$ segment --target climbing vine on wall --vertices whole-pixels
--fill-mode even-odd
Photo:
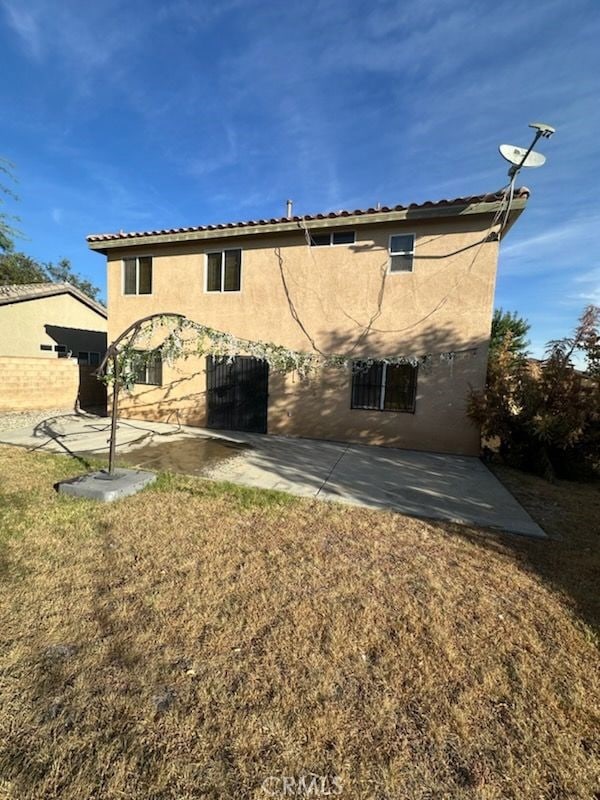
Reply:
[[[376,361],[390,365],[407,364],[429,367],[435,359],[448,362],[474,356],[476,349],[416,355],[410,354],[401,354],[354,356],[295,350],[275,343],[244,339],[191,320],[182,315],[165,313],[152,315],[133,324],[111,345],[99,370],[104,381],[111,385],[114,381],[116,359],[120,386],[129,391],[136,382],[136,375],[159,354],[164,362],[172,366],[176,361],[194,356],[209,355],[232,360],[239,355],[245,355],[267,362],[272,370],[282,373],[296,372],[302,378],[324,368],[333,368],[353,370],[366,369]],[[155,345],[157,334],[165,332],[161,344]]]

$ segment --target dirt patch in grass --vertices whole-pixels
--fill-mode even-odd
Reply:
[[[55,495],[51,483],[79,470],[68,459],[0,447],[2,570],[0,584],[0,785],[8,798],[83,798],[262,798],[282,795],[283,777],[319,776],[339,783],[342,798],[589,798],[598,790],[599,666],[592,630],[577,598],[547,575],[524,544],[460,527],[180,477],[167,476],[139,495],[108,507]],[[558,493],[560,513],[570,516]]]

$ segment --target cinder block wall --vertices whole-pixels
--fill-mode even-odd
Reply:
[[[79,368],[77,363],[69,359],[58,359],[52,360],[40,357],[0,356],[0,412],[54,409],[74,409],[77,400],[79,385]]]

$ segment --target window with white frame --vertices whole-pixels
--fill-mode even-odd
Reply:
[[[390,262],[389,269],[390,273],[405,272],[413,272],[415,242],[415,238],[414,234],[395,234],[390,236],[389,245]]]
[[[152,294],[152,257],[148,256],[141,256],[139,257],[131,257],[123,259],[123,293],[126,295],[145,295]]]
[[[355,232],[351,230],[347,231],[334,231],[323,233],[311,233],[310,238],[311,246],[324,246],[341,245],[354,244],[355,240]]]
[[[415,411],[417,378],[417,367],[410,364],[389,365],[382,361],[376,361],[371,363],[355,362],[353,366],[351,408],[384,411],[406,412],[410,413]]]
[[[242,253],[241,249],[232,249],[215,252],[207,253],[206,260],[206,292],[239,292],[241,288],[241,257]]]

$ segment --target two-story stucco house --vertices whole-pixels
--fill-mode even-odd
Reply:
[[[484,387],[501,224],[505,233],[525,207],[529,191],[519,189],[506,219],[506,197],[495,194],[400,206],[145,232],[89,235],[89,247],[107,256],[108,280],[109,340],[113,340],[132,322],[151,313],[174,312],[245,339],[275,342],[296,349],[346,354],[359,362],[367,356],[377,359],[369,367],[356,370],[327,369],[310,378],[277,374],[242,354],[231,364],[210,357],[194,358],[169,366],[158,361],[144,370],[131,396],[122,398],[123,416],[174,421],[210,428],[231,429],[473,455],[479,453],[480,433],[465,414],[469,389]],[[387,366],[376,357],[432,355],[428,366]]]

